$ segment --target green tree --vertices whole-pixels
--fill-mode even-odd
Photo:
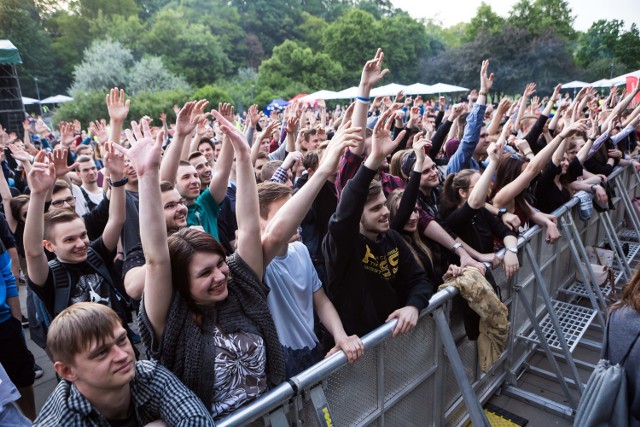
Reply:
[[[503,30],[506,20],[495,13],[489,4],[488,4],[483,1],[477,10],[476,14],[464,28],[463,42],[469,42],[475,39],[479,33],[487,32],[491,34],[496,34]]]
[[[186,81],[168,71],[163,63],[162,59],[158,57],[148,56],[137,62],[128,70],[126,86],[129,94],[133,95],[147,91],[153,92],[158,91],[182,90],[187,92],[190,88]]]
[[[397,14],[391,17],[384,17],[375,25],[381,41],[380,45],[385,53],[384,66],[390,70],[389,78],[395,82],[408,84],[415,83],[419,76],[420,59],[426,59],[434,55],[442,49],[442,42],[434,36],[427,33],[425,25],[404,14]],[[371,55],[376,51],[372,51]]]
[[[316,90],[337,88],[342,72],[342,67],[333,61],[328,55],[321,53],[315,53],[309,48],[304,47],[296,42],[288,40],[274,49],[273,54],[268,60],[263,61],[259,69],[259,83],[276,91],[286,91],[293,87],[296,92],[311,89]]]
[[[242,26],[247,34],[253,34],[260,40],[265,51],[268,55],[275,47],[291,37],[294,29],[300,22],[300,16],[302,12],[299,0],[232,0],[227,4],[237,7],[238,12],[242,18]]]
[[[78,93],[86,93],[101,90],[105,91],[113,87],[126,87],[128,82],[128,69],[134,64],[134,59],[131,51],[123,47],[119,42],[115,42],[108,39],[108,40],[94,42],[84,53],[84,60],[74,68],[74,81],[70,91],[74,96]]]
[[[55,72],[54,64],[55,58],[50,39],[44,30],[34,4],[32,0],[3,0],[0,4],[0,39],[8,39],[18,48],[23,64],[17,66],[22,92],[25,96],[36,97],[34,77],[39,78],[39,88],[43,97],[55,94],[64,89],[64,84],[60,84],[60,75]]]
[[[640,68],[640,37],[637,26],[633,23],[629,31],[624,31],[624,21],[616,20],[600,20],[593,23],[587,31],[580,36],[575,56],[577,63],[581,66],[586,68],[588,78],[594,80],[635,70]]]
[[[198,100],[205,99],[209,101],[209,106],[212,108],[218,108],[218,103],[234,103],[234,101],[230,95],[224,90],[219,87],[210,85],[206,85],[196,90],[193,95],[193,98]]]
[[[156,15],[154,23],[144,38],[144,47],[146,52],[151,52],[162,57],[170,71],[184,76],[189,83],[195,86],[202,86],[216,81],[227,73],[230,67],[229,60],[223,51],[219,41],[209,30],[206,26],[189,22],[179,10],[164,9]]]
[[[322,50],[322,36],[328,23],[321,18],[312,15],[304,11],[301,16],[302,21],[293,31],[298,42],[302,43],[313,50],[318,51]]]
[[[107,16],[100,12],[96,18],[90,22],[89,31],[93,39],[102,39],[109,38],[114,41],[120,42],[123,46],[131,50],[135,57],[140,57],[144,55],[143,45],[140,43],[143,35],[146,31],[146,26],[137,15],[127,16],[115,15]]]
[[[574,17],[567,1],[565,0],[521,0],[513,6],[508,19],[509,24],[513,27],[527,30],[531,38],[544,34],[556,34],[568,40],[574,40],[577,34],[573,28]]]
[[[323,36],[324,51],[333,59],[342,65],[343,71],[340,83],[344,85],[352,85],[358,82],[364,63],[372,57],[381,43],[380,35],[374,18],[370,13],[356,9],[350,9],[342,16],[328,25],[325,29]]]

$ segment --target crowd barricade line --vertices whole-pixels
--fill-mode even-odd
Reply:
[[[431,297],[429,307],[422,312],[417,326],[410,334],[391,338],[396,321],[384,324],[364,337],[365,356],[352,366],[342,352],[322,361],[272,390],[259,399],[218,422],[217,426],[261,425],[284,426],[318,425],[331,426],[358,425],[410,425],[461,426],[470,420],[475,425],[490,425],[480,406],[500,389],[507,395],[570,418],[584,387],[577,368],[593,369],[593,364],[574,358],[573,352],[578,345],[597,347],[598,343],[583,338],[585,330],[592,324],[601,331],[606,319],[606,293],[595,285],[594,274],[588,263],[583,268],[579,262],[587,259],[585,246],[608,242],[617,254],[618,278],[625,278],[633,258],[622,253],[622,242],[616,237],[626,212],[631,213],[636,233],[640,230],[640,221],[631,207],[631,198],[640,192],[639,175],[630,168],[618,168],[610,177],[619,194],[614,199],[615,211],[595,214],[587,221],[579,219],[577,197],[555,211],[563,237],[554,245],[545,243],[545,230],[535,226],[523,233],[518,239],[521,267],[516,277],[507,280],[501,268],[494,270],[494,276],[501,290],[503,301],[509,309],[510,332],[507,349],[486,374],[479,370],[476,342],[466,339],[461,312],[452,308],[452,300],[459,292],[450,286]],[[557,381],[569,405],[537,395],[518,387],[518,378],[527,370]],[[534,354],[545,354],[553,371],[529,366],[528,362]],[[580,271],[591,283],[576,289],[576,271]],[[560,367],[561,363],[568,366],[568,376]],[[538,336],[548,337],[539,341]]]

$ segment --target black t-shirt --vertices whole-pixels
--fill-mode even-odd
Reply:
[[[462,206],[447,215],[443,222],[449,227],[467,244],[480,253],[489,253],[494,251],[493,244],[494,237],[502,240],[505,236],[510,235],[517,236],[517,234],[511,230],[485,208],[473,209],[465,202]]]
[[[122,315],[122,303],[119,297],[114,291],[112,286],[103,278],[101,274],[94,270],[87,261],[75,264],[65,263],[60,262],[69,274],[71,285],[70,296],[68,305],[88,301],[104,304],[112,308],[117,312]],[[28,283],[31,288],[42,301],[49,312],[54,315],[55,300],[54,277],[50,267],[45,283],[41,286],[34,284],[29,278]],[[115,253],[108,250],[105,246],[101,237],[90,244],[90,250],[94,251],[104,260],[106,265],[110,265]]]
[[[550,160],[541,174],[539,175],[535,193],[536,203],[536,207],[541,211],[548,214],[552,212],[567,202],[571,199],[571,195],[567,189],[563,187],[559,188],[554,181],[555,177],[561,174],[562,170],[560,165],[556,165]],[[575,181],[577,177],[582,175],[583,171],[579,159],[575,158],[570,164],[567,171],[568,181],[571,182]]]
[[[133,406],[133,401],[128,412],[127,418],[120,420],[116,420],[106,419],[110,427],[141,427],[137,420]]]

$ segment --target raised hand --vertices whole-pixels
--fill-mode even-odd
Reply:
[[[63,121],[60,122],[59,129],[61,136],[60,142],[63,146],[68,147],[73,143],[74,139],[74,127],[73,123],[68,123]]]
[[[494,78],[494,73],[488,74],[489,60],[484,60],[481,67],[480,78],[481,85],[480,86],[480,92],[486,95],[486,94],[491,88],[493,84]]]
[[[388,69],[382,69],[382,63],[384,58],[384,54],[381,48],[378,48],[375,57],[367,62],[364,67],[362,72],[360,84],[367,87],[371,88],[380,82],[389,71]]]
[[[179,111],[176,116],[176,135],[183,138],[191,135],[193,132],[198,121],[198,114],[196,108],[198,104],[194,101],[188,101]]]
[[[95,122],[90,122],[89,127],[92,134],[98,137],[98,140],[100,144],[105,144],[108,140],[108,136],[106,128],[100,121],[93,121]]]
[[[13,157],[17,160],[23,162],[28,162],[32,159],[31,158],[30,154],[25,151],[24,148],[23,144],[19,144],[18,143],[14,144],[8,144],[7,146],[11,152]]]
[[[371,150],[371,155],[374,160],[381,160],[392,152],[402,139],[406,131],[402,130],[394,140],[391,139],[391,128],[395,113],[393,110],[388,110],[381,116],[374,127]]]
[[[109,114],[109,116],[112,121],[122,123],[126,118],[129,112],[130,100],[128,99],[125,100],[125,93],[123,89],[118,89],[117,87],[110,90],[106,97],[106,102]]]
[[[297,161],[300,165],[301,164],[303,160],[303,156],[301,152],[297,151],[292,151],[294,152],[289,153],[282,163],[281,167],[285,170],[291,169]]]
[[[450,110],[449,121],[453,121],[458,117],[465,111],[466,107],[467,106],[463,103],[459,103],[453,105]]]
[[[258,107],[255,103],[249,107],[247,114],[247,117],[251,126],[254,127],[258,124],[259,120],[259,112]]]
[[[536,88],[537,86],[535,82],[533,82],[528,84],[527,84],[524,91],[523,96],[528,98],[536,92]]]
[[[233,145],[236,153],[237,159],[240,154],[249,155],[249,146],[244,135],[233,125],[233,116],[230,116],[232,120],[228,120],[222,113],[214,109],[210,112],[217,121],[218,121],[221,131],[229,138]],[[278,124],[272,121],[261,135],[265,135],[273,129]],[[223,107],[221,103],[219,107]],[[231,111],[233,111],[233,107],[231,107]]]
[[[68,149],[58,148],[53,150],[53,152],[48,154],[50,162],[53,164],[56,178],[57,179],[65,175],[69,172],[73,170],[79,166],[77,162],[68,167],[67,163],[68,155]]]
[[[420,132],[415,135],[412,142],[412,147],[414,152],[416,156],[416,162],[423,163],[426,157],[426,153],[429,152],[432,146],[432,142],[429,140]]]
[[[331,175],[337,171],[339,160],[343,153],[346,147],[353,147],[363,141],[362,132],[362,128],[358,127],[351,127],[351,121],[344,123],[344,127],[339,128],[335,135],[329,142],[320,163],[319,168],[325,168]]]
[[[32,195],[37,194],[43,195],[48,193],[53,187],[57,178],[55,168],[52,163],[46,163],[46,153],[41,150],[35,157],[32,167],[27,176],[28,185]]]
[[[107,142],[104,146],[104,151],[103,155],[104,163],[105,167],[109,174],[112,180],[120,180],[124,176],[125,162],[124,154],[120,151],[114,148],[117,144],[113,142]]]
[[[164,136],[164,131],[160,129],[154,141],[148,123],[143,123],[141,131],[139,124],[134,121],[131,125],[132,130],[126,130],[125,133],[131,148],[127,149],[117,144],[111,144],[111,148],[127,157],[136,171],[139,177],[143,176],[147,171],[158,170],[161,161],[162,143]]]
[[[396,95],[394,101],[394,103],[398,103],[402,102],[402,98],[403,99],[405,95],[403,90],[400,90]]]

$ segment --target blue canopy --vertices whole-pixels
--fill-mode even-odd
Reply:
[[[264,110],[265,114],[269,114],[272,110],[282,109],[288,105],[289,105],[289,102],[282,99],[274,99],[273,101],[266,106]]]

